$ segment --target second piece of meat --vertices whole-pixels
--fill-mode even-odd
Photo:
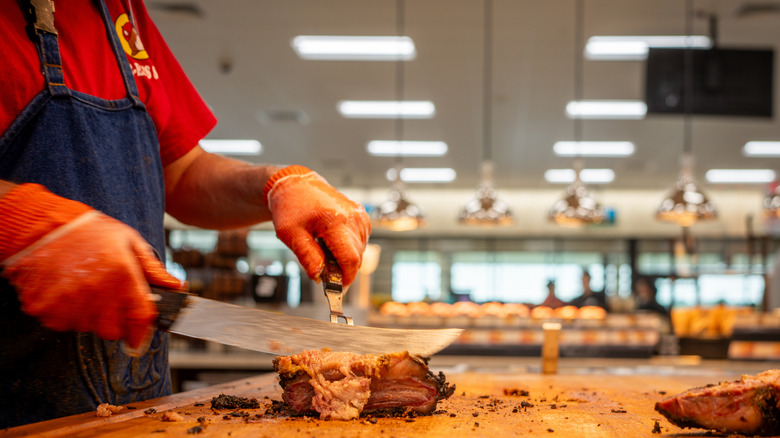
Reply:
[[[680,427],[702,428],[728,433],[737,433],[745,435],[780,435],[780,370],[768,370],[753,376],[745,375],[739,380],[690,389],[656,403],[655,409],[662,414],[672,423]]]

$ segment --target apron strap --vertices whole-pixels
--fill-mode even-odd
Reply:
[[[70,90],[65,86],[61,58],[59,49],[57,31],[54,25],[54,5],[53,0],[22,0],[20,5],[28,23],[27,29],[28,35],[35,44],[38,51],[42,66],[42,73],[45,79],[50,93],[54,96],[70,95]]]
[[[136,106],[144,107],[144,105],[140,99],[137,85],[133,76],[133,73],[118,36],[112,19],[105,4],[104,0],[94,0],[100,12],[104,22],[111,46],[120,69],[125,87],[129,98],[131,98]]]

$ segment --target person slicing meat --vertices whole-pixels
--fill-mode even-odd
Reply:
[[[316,238],[322,238],[341,265],[345,286],[354,281],[372,225],[363,207],[344,196],[314,171],[302,166],[252,165],[206,152],[197,145],[217,121],[185,75],[149,17],[141,0],[73,0],[53,2],[20,0],[0,7],[0,33],[6,67],[0,70],[0,284],[0,429],[92,410],[102,403],[119,405],[166,395],[172,391],[167,359],[167,335],[153,330],[156,313],[148,284],[180,289],[180,281],[167,273],[159,255],[164,254],[163,216],[166,211],[186,224],[223,230],[272,220],[277,236],[295,253],[310,278],[317,280],[325,262]],[[120,339],[135,348],[150,338],[148,349],[141,357],[130,357],[120,347]],[[124,39],[133,35],[132,45]]]

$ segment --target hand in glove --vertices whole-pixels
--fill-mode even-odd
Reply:
[[[157,314],[148,283],[176,289],[181,287],[180,281],[167,273],[164,266],[155,256],[150,246],[136,230],[84,204],[57,196],[37,184],[24,184],[15,187],[0,199],[0,262],[3,267],[2,273],[15,287],[24,312],[36,318],[47,328],[63,331],[70,330],[95,333],[102,338],[110,340],[124,339],[131,348],[138,348],[150,333]]]
[[[371,229],[370,219],[362,205],[350,200],[330,185],[318,174],[303,166],[289,166],[278,171],[270,178],[264,188],[263,194],[271,211],[277,237],[295,253],[310,278],[318,280],[324,265],[324,254],[315,239],[321,238],[334,255],[342,270],[344,286],[351,284],[355,279]]]

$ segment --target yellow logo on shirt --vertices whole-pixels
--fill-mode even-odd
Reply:
[[[124,51],[130,56],[135,59],[143,60],[149,58],[149,54],[145,50],[138,34],[134,28],[132,23],[129,19],[127,14],[122,14],[116,19],[115,27]]]

